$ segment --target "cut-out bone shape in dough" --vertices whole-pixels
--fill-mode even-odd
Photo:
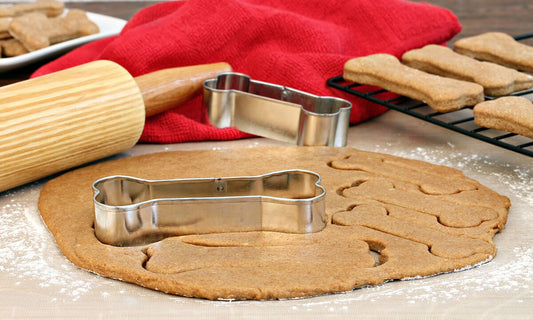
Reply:
[[[344,225],[360,225],[389,234],[427,245],[432,254],[445,258],[465,258],[479,253],[486,254],[492,254],[494,251],[494,245],[484,240],[456,235],[421,226],[417,227],[413,222],[403,220],[393,216],[389,215],[386,209],[379,205],[363,205],[354,207],[353,210],[336,213],[332,222]]]
[[[356,186],[342,190],[342,195],[349,198],[363,197],[399,206],[416,210],[420,212],[436,216],[441,224],[452,227],[463,228],[477,226],[484,222],[498,217],[498,213],[493,209],[480,206],[461,204],[451,201],[447,201],[441,197],[437,198],[423,193],[396,189],[391,181],[383,178],[373,178]]]
[[[49,18],[45,15],[41,13],[32,13],[14,18],[11,23],[9,28],[12,36],[20,41],[30,51],[41,49],[53,44],[88,35],[98,33],[99,29],[95,23],[91,22],[84,11],[75,9],[71,9],[64,17]]]
[[[369,152],[362,152],[358,151],[343,159],[335,160],[331,162],[332,167],[336,169],[349,170],[359,170],[401,181],[412,183],[418,185],[421,191],[428,194],[452,194],[467,190],[473,190],[478,187],[474,182],[466,179],[460,171],[447,167],[434,165],[420,161],[412,160],[408,163],[396,160],[390,157],[385,157],[381,154]]]

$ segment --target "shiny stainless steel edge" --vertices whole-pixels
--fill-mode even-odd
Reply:
[[[293,233],[317,232],[323,229],[327,223],[325,213],[325,190],[320,184],[320,175],[311,171],[296,169],[269,173],[265,175],[237,177],[158,180],[148,180],[125,176],[109,176],[93,182],[95,218],[94,225],[96,237],[103,243],[118,246],[127,246],[151,243],[174,235],[256,231],[273,231]]]
[[[213,125],[220,128],[233,126],[244,132],[302,146],[330,146],[341,147],[346,145],[351,105],[349,101],[340,98],[319,96],[298,90],[279,85],[253,80],[247,75],[236,73],[223,73],[213,79],[205,80],[203,98],[204,110],[209,121]]]

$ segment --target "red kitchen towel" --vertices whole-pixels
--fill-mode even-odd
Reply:
[[[326,79],[341,74],[343,65],[349,58],[381,52],[390,53],[399,56],[407,50],[431,43],[444,43],[460,31],[461,27],[455,15],[446,9],[423,2],[413,2],[402,0],[350,0],[336,1],[312,0],[298,1],[276,0],[189,0],[158,3],[142,9],[127,24],[120,35],[94,42],[77,49],[40,68],[32,76],[38,76],[98,59],[105,59],[117,62],[135,76],[165,68],[223,61],[230,63],[235,71],[249,75],[252,79],[279,84],[319,95],[339,96],[354,102],[350,122],[357,123],[378,115],[384,112],[384,108],[347,95],[326,85]],[[201,121],[201,96],[185,104],[165,113],[148,118],[140,142],[167,143],[208,140],[226,140],[249,136],[233,128],[217,129]]]

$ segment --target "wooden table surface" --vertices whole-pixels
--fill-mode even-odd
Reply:
[[[460,38],[474,35],[489,31],[500,31],[508,33],[513,36],[528,33],[533,33],[533,1],[528,0],[430,0],[428,2],[449,9],[456,14],[463,27],[463,31],[450,41],[450,44]],[[78,8],[92,12],[99,13],[128,20],[139,10],[156,2],[149,1],[142,1],[106,2],[103,1],[99,2],[67,2],[67,8]],[[50,60],[45,60],[25,67],[0,74],[0,86],[27,79],[38,67]],[[533,40],[523,43],[528,43],[533,44]]]

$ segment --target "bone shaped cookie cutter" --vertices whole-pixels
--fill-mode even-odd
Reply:
[[[95,235],[103,243],[118,246],[127,246],[151,243],[173,235],[255,231],[275,231],[293,233],[317,232],[323,229],[327,222],[325,216],[325,190],[320,184],[320,175],[311,171],[296,169],[269,173],[264,175],[237,177],[160,180],[147,180],[124,176],[109,176],[93,182],[95,217]]]
[[[333,97],[322,97],[287,87],[269,83],[252,80],[249,76],[237,73],[223,73],[213,79],[209,79],[204,82],[203,102],[210,124],[220,128],[233,126],[244,132],[298,145],[311,146],[330,146],[341,147],[346,145],[351,105],[349,101]]]

